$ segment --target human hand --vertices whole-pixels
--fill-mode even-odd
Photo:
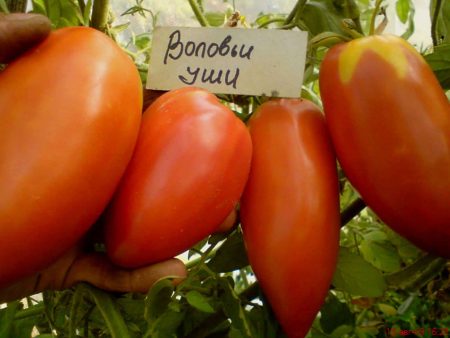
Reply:
[[[69,288],[80,282],[86,282],[106,291],[147,293],[150,287],[157,281],[162,278],[172,276],[178,281],[186,276],[186,269],[184,264],[178,259],[173,259],[147,266],[131,270],[120,268],[114,265],[110,262],[105,254],[99,253],[88,252],[81,244],[69,250],[50,266],[36,274],[23,279],[7,287],[0,290],[0,303],[15,300],[47,290],[61,290]]]
[[[9,14],[0,13],[0,63],[7,63],[46,37],[50,32],[51,28],[51,24],[48,18],[42,15],[36,14],[15,13]]]
[[[148,266],[132,270],[123,269],[112,264],[105,254],[87,251],[84,245],[80,244],[71,249],[50,266],[35,274],[0,289],[0,303],[17,299],[46,290],[59,290],[71,287],[78,282],[87,282],[107,291],[130,292],[139,292],[146,293],[155,281],[166,276],[174,276],[182,278],[186,276],[186,268],[181,261],[174,259]],[[0,63],[8,63],[44,38],[50,33],[51,27],[50,21],[44,16],[35,14],[0,14]]]

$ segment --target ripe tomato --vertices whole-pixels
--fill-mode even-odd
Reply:
[[[289,337],[303,337],[308,331],[327,294],[337,260],[340,222],[338,182],[335,158],[322,113],[314,104],[306,100],[284,99],[263,103],[250,119],[249,125],[253,146],[252,164],[249,179],[241,201],[241,219],[245,241],[251,266],[281,325]]]
[[[340,163],[348,178],[374,212],[394,230],[421,248],[450,259],[450,105],[434,74],[421,56],[405,41],[395,36],[371,36],[336,46],[327,53],[320,72],[320,89],[327,121]]]
[[[251,140],[244,123],[237,118],[230,109],[221,104],[215,96],[202,89],[188,87],[169,92],[159,97],[144,113],[140,133],[134,154],[112,203],[105,217],[106,245],[109,256],[116,264],[127,267],[135,267],[163,260],[183,252],[212,232],[221,224],[234,208],[241,194],[248,176],[251,156]]]
[[[139,129],[142,101],[142,88],[138,72],[129,57],[110,39],[98,31],[89,28],[73,27],[55,31],[43,42],[10,64],[0,75],[0,206],[0,287],[33,273],[46,266],[76,243],[100,214],[110,199],[131,156]]]
[[[226,233],[230,231],[234,226],[236,223],[238,215],[237,212],[236,208],[234,208],[226,218],[219,226],[215,231],[217,233]]]

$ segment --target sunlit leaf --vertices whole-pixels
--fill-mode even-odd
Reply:
[[[360,256],[351,252],[348,248],[341,248],[339,255],[337,268],[333,278],[333,284],[336,288],[347,292],[353,295],[358,296],[375,297],[383,295],[387,287],[383,276],[379,270],[378,270]]]

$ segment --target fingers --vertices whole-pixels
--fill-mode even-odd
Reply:
[[[48,18],[42,15],[36,14],[15,13],[11,14],[0,14],[0,63],[7,63],[32,46],[45,38],[50,32],[51,28],[51,24]]]
[[[70,287],[78,282],[87,282],[97,287],[107,291],[147,293],[150,288],[155,282],[164,277],[173,276],[179,279],[185,278],[187,274],[185,265],[179,259],[172,259],[149,266],[131,270],[119,268],[111,263],[105,255],[96,253],[94,254],[88,254],[78,258],[73,264],[67,276],[62,288]]]
[[[47,290],[60,289],[64,282],[66,274],[70,271],[70,267],[76,260],[79,253],[79,247],[74,247],[59,258],[44,270],[15,282],[14,284],[6,286],[0,287],[0,303],[6,302],[19,299]]]

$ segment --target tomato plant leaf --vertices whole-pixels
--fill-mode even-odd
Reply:
[[[131,337],[128,329],[126,325],[123,317],[117,305],[114,301],[111,295],[103,291],[93,287],[87,284],[82,284],[86,291],[93,299],[98,309],[99,309],[112,337],[122,338],[126,338]]]
[[[0,12],[9,13],[9,11],[6,3],[5,0],[0,0]]]
[[[162,314],[159,318],[152,322],[144,338],[178,338],[177,331],[179,326],[182,322],[185,316],[185,311],[177,312],[172,310],[168,310]]]
[[[442,44],[434,47],[433,53],[425,55],[425,59],[433,70],[439,81],[442,87],[446,90],[450,90],[450,43],[445,43],[447,44]]]
[[[199,292],[194,290],[190,291],[186,294],[186,299],[190,305],[199,310],[200,311],[208,313],[214,313],[215,311],[213,307],[209,302],[207,297],[206,297]]]
[[[221,246],[217,251],[214,257],[207,264],[209,268],[216,272],[231,272],[237,270],[246,266],[249,264],[242,235],[241,231],[234,231]]]
[[[442,0],[443,1],[434,0],[430,0],[430,14],[432,23],[432,27],[433,41],[436,46],[443,43],[450,43],[450,1]],[[440,6],[437,5],[440,4]]]
[[[334,32],[344,35],[347,35],[341,27],[341,21],[346,17],[345,12],[345,8],[336,7],[333,1],[315,0],[306,2],[301,17],[302,20],[306,25],[312,35],[316,35],[325,31]]]
[[[231,285],[227,280],[227,277],[220,280],[221,287],[223,290],[223,294],[221,299],[224,313],[230,318],[232,326],[242,333],[242,337],[247,338],[253,337],[250,325],[243,307],[239,298],[235,292]]]
[[[33,0],[32,2],[33,8],[33,12],[35,13],[44,14],[42,15],[47,15],[46,7],[45,4],[44,0]]]
[[[222,12],[208,12],[204,14],[210,26],[215,27],[219,27],[224,25],[226,17],[224,13]]]
[[[7,338],[12,337],[11,333],[12,333],[14,322],[14,317],[17,312],[20,308],[21,305],[19,301],[15,301],[8,304],[8,306],[4,309],[0,310],[0,337],[4,337]]]
[[[279,324],[271,317],[267,308],[259,305],[255,305],[250,311],[248,315],[249,320],[251,321],[253,330],[256,337],[273,338],[277,338],[277,329],[279,329]]]
[[[145,318],[150,321],[155,320],[160,316],[166,311],[171,300],[172,295],[174,290],[174,286],[171,280],[167,279],[161,279],[153,285],[148,294],[146,301],[146,305],[144,315]]]
[[[399,270],[401,266],[401,261],[394,246],[386,241],[380,241],[368,240],[366,239],[361,242],[359,249],[364,259],[370,263],[378,269],[387,272],[394,272]]]
[[[341,248],[339,255],[337,268],[333,278],[333,284],[336,288],[347,292],[353,295],[371,297],[382,296],[386,289],[386,283],[383,276],[379,270],[378,270],[360,256],[351,252],[348,248]]]
[[[321,315],[320,318],[320,324],[325,333],[329,334],[336,330],[339,327],[343,325],[354,325],[354,316],[351,312],[347,304],[340,301],[338,299],[334,294],[330,293],[320,311]]]
[[[90,24],[90,16],[92,9],[93,4],[92,0],[88,0],[85,5],[83,13],[83,25],[85,26],[89,26]]]
[[[410,0],[397,0],[396,3],[396,12],[398,17],[403,24],[404,24],[407,22],[409,15],[411,7],[410,4],[411,6]]]

